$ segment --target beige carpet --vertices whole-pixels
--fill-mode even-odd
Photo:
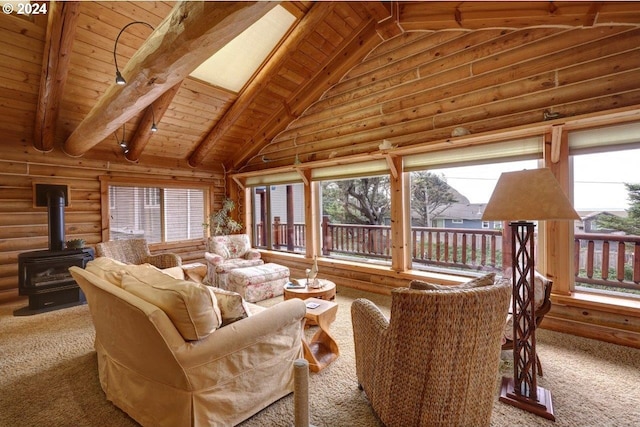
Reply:
[[[87,306],[79,306],[28,317],[13,317],[12,311],[25,305],[13,303],[0,306],[0,427],[41,426],[136,426],[134,422],[125,414],[105,400],[97,378],[96,359],[93,349],[93,329]],[[553,423],[497,401],[499,378],[496,378],[496,397],[491,426],[640,426],[640,350],[622,347],[543,330],[538,331],[538,352],[541,357],[545,374],[538,384],[552,391],[557,422]],[[356,383],[349,307],[353,299],[365,295],[357,291],[341,288],[336,301],[340,304],[337,321],[331,327],[341,349],[341,357],[323,371],[310,377],[311,421],[315,426],[380,426]],[[289,395],[243,423],[242,427],[291,426],[293,422],[293,396]],[[366,294],[388,314],[389,297]],[[511,375],[510,353],[504,353],[503,373]],[[263,304],[272,305],[279,298]]]

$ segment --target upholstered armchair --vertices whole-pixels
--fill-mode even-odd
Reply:
[[[509,304],[510,284],[508,280],[500,280],[494,283],[492,279],[490,285],[478,287],[450,287],[440,290],[423,290],[408,288],[399,288],[392,291],[390,320],[369,300],[361,299],[354,301],[351,307],[356,359],[356,372],[359,385],[365,392],[373,409],[386,427],[423,426],[489,426],[497,382],[503,330]]]
[[[214,286],[226,289],[228,272],[237,268],[251,267],[264,264],[259,251],[252,248],[249,236],[245,234],[228,235],[214,236],[209,239],[208,246],[208,250],[205,254],[205,258],[207,265],[207,278],[205,283]]]
[[[139,238],[137,239],[115,240],[96,244],[96,252],[97,256],[104,256],[124,263],[137,265],[147,263],[159,268],[164,269],[176,267],[180,267],[182,263],[181,259],[178,255],[171,253],[166,253],[151,255],[146,239]]]

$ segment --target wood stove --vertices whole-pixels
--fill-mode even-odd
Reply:
[[[88,262],[94,258],[94,252],[92,248],[74,249],[65,249],[65,232],[64,213],[65,207],[68,203],[68,191],[66,186],[59,185],[35,184],[35,194],[36,206],[47,206],[48,216],[49,242],[49,249],[22,253],[18,255],[19,272],[19,295],[29,296],[29,306],[13,313],[17,315],[32,314],[42,311],[85,302],[85,297],[68,270],[70,266],[78,266],[84,268]]]

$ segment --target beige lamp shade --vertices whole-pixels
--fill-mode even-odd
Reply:
[[[502,173],[482,216],[482,220],[524,221],[529,220],[571,220],[580,219],[551,171],[547,168]]]

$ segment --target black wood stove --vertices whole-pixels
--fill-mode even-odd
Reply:
[[[36,206],[47,206],[48,210],[49,244],[49,249],[23,253],[18,255],[19,273],[19,294],[29,297],[29,306],[16,311],[14,315],[26,315],[77,304],[84,303],[85,299],[84,295],[68,270],[71,266],[85,267],[87,263],[94,258],[94,253],[92,248],[74,249],[65,249],[65,226],[64,215],[65,207],[68,203],[67,186],[55,185],[36,184]]]

